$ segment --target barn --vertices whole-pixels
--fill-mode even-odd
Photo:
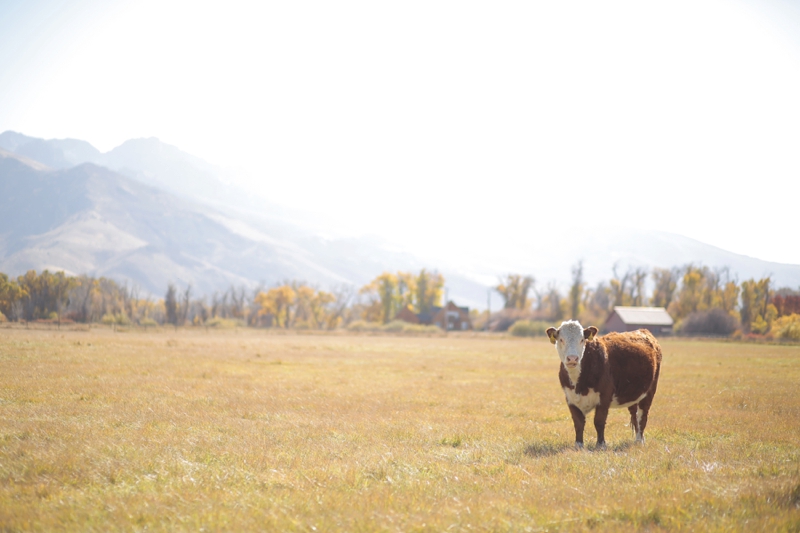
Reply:
[[[639,307],[615,306],[613,311],[609,316],[606,321],[603,328],[604,332],[625,332],[645,328],[655,335],[671,334],[674,322],[664,307]]]

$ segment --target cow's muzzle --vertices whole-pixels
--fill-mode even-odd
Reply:
[[[578,364],[579,357],[577,356],[567,356],[566,359],[566,366],[572,368],[576,367]]]

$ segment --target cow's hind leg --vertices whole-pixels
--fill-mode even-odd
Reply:
[[[576,448],[581,449],[583,448],[583,439],[585,424],[585,415],[579,408],[573,405],[569,404],[569,407],[572,417],[576,434],[575,441]]]
[[[656,370],[654,380],[644,399],[641,400],[638,404],[638,410],[636,414],[637,421],[636,430],[636,443],[645,444],[644,433],[647,423],[649,410],[653,401],[657,388],[658,381],[660,373],[660,357]]]
[[[628,408],[631,415],[631,420],[630,425],[633,433],[635,437],[639,435],[638,418],[637,416],[638,406],[635,404]]]
[[[647,423],[649,410],[652,402],[652,397],[649,393],[646,398],[639,402],[636,414],[636,430],[635,439],[637,443],[644,444],[645,440],[644,437],[644,433]]]

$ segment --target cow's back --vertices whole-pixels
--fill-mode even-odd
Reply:
[[[623,404],[635,401],[644,394],[654,388],[660,367],[662,356],[660,345],[653,335],[646,328],[631,332],[619,333],[610,333],[600,338],[606,349],[610,374],[615,388],[614,394],[619,404]]]

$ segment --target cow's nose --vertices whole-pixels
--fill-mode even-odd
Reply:
[[[567,356],[567,358],[566,359],[568,364],[577,364],[578,360],[578,356]]]

